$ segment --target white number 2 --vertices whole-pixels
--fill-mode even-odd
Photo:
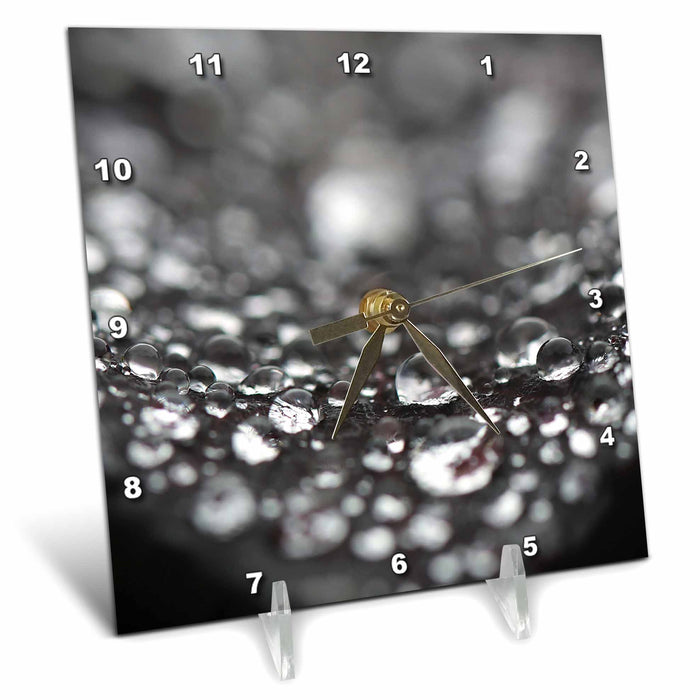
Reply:
[[[257,594],[258,586],[263,575],[263,571],[252,572],[246,573],[245,578],[251,580],[252,580],[251,589],[251,595]]]
[[[538,553],[538,546],[536,542],[536,536],[524,536],[523,545],[523,549],[525,556],[531,557]]]
[[[588,153],[584,150],[577,150],[574,154],[574,156],[577,160],[575,167],[575,171],[590,171],[590,166],[588,162],[589,158]]]
[[[484,66],[486,75],[492,78],[493,74],[493,65],[491,55],[485,55],[481,61],[480,60],[480,65]]]

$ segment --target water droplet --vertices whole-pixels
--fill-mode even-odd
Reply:
[[[561,477],[559,485],[559,495],[562,500],[567,503],[575,503],[585,499],[590,499],[595,498],[599,479],[599,474],[597,468],[593,462],[585,462],[575,461],[567,466]]]
[[[623,288],[615,284],[607,283],[600,287],[603,303],[603,307],[599,310],[602,314],[616,318],[620,318],[625,312],[625,298]]]
[[[525,434],[530,428],[530,421],[527,415],[523,413],[513,413],[508,419],[506,425],[509,432],[515,436],[520,436]]]
[[[393,465],[392,457],[384,451],[377,449],[372,449],[363,455],[362,459],[362,463],[364,467],[372,471],[379,472],[385,472],[390,470]]]
[[[102,339],[98,337],[93,337],[93,343],[96,369],[99,371],[106,371],[110,367],[113,357],[112,353],[107,343]]]
[[[210,368],[203,365],[197,365],[191,369],[189,374],[190,390],[195,393],[204,394],[209,386],[215,381],[216,377]]]
[[[575,429],[569,435],[569,446],[573,454],[585,458],[589,458],[594,457],[597,451],[597,442],[594,436],[586,430],[582,429]]]
[[[388,557],[392,554],[396,546],[396,539],[391,529],[385,526],[375,526],[355,534],[350,541],[350,546],[353,552],[358,558],[370,561],[379,561]]]
[[[277,367],[271,366],[263,366],[251,372],[238,386],[238,391],[245,395],[262,395],[279,392],[294,385],[293,381],[284,371]]]
[[[346,538],[350,529],[348,519],[336,508],[326,508],[317,511],[298,513],[288,516],[282,520],[280,545],[284,555],[292,559],[303,559],[323,555],[339,546]]]
[[[176,391],[181,394],[185,394],[188,392],[190,385],[190,380],[186,372],[181,369],[175,368],[170,368],[163,371],[161,375],[161,383],[167,383],[174,386]]]
[[[284,350],[283,356],[284,358],[283,367],[287,374],[296,379],[300,378],[311,377],[316,369],[323,368],[325,364],[323,356],[317,347],[306,336],[299,336],[287,344]]]
[[[479,490],[488,484],[499,461],[499,457],[492,431],[485,425],[461,416],[456,416],[443,419],[432,428],[426,437],[418,442],[411,452],[410,471],[411,475],[421,488],[433,495],[445,496],[452,495],[461,495]]]
[[[624,397],[620,395],[620,391],[616,381],[606,374],[592,376],[584,391],[584,412],[588,422],[594,425],[617,425],[625,415],[625,404]]]
[[[547,381],[560,381],[568,378],[578,371],[582,363],[581,351],[565,338],[558,337],[547,341],[542,345],[537,354],[537,365],[539,377]]]
[[[356,517],[362,514],[365,509],[365,502],[361,497],[354,494],[349,494],[344,497],[341,503],[341,509],[344,514],[349,517]]]
[[[204,409],[208,414],[218,418],[224,418],[230,411],[234,401],[234,391],[226,382],[220,381],[211,383],[205,392],[205,398]]]
[[[349,382],[341,380],[334,383],[329,391],[327,399],[329,405],[336,406],[342,406],[349,387]]]
[[[312,394],[304,389],[293,388],[285,391],[276,397],[269,410],[269,417],[276,428],[287,433],[296,433],[313,428],[321,419],[321,411]]]
[[[461,562],[459,557],[452,553],[444,553],[433,558],[428,565],[428,574],[431,579],[437,583],[443,585],[448,585],[457,582],[461,575]]]
[[[410,520],[404,534],[408,545],[412,547],[417,547],[431,551],[437,551],[446,545],[452,535],[452,528],[448,521],[443,518],[438,517],[429,513],[417,513]]]
[[[194,402],[188,395],[180,393],[174,383],[166,382],[160,382],[154,394],[155,399],[159,405],[173,412],[185,415],[191,412],[194,407]]]
[[[488,326],[470,321],[459,321],[448,326],[446,335],[447,343],[450,347],[464,351],[470,349],[475,345],[488,337],[490,333]]]
[[[564,454],[559,443],[556,439],[551,439],[544,443],[541,447],[538,454],[541,461],[545,464],[550,465],[563,463],[564,458]]]
[[[525,506],[525,502],[522,495],[516,491],[512,490],[507,490],[492,503],[485,508],[483,512],[483,519],[489,525],[496,528],[505,528],[515,523],[522,514]]]
[[[150,381],[154,381],[158,379],[163,369],[163,364],[158,350],[153,346],[147,343],[138,343],[128,348],[123,357],[123,367],[130,373],[136,376]]]
[[[378,422],[373,431],[373,435],[376,440],[386,443],[386,448],[390,454],[398,454],[402,452],[405,445],[404,432],[401,423],[393,417],[384,417]]]
[[[541,434],[545,437],[553,437],[562,433],[569,425],[569,420],[565,413],[558,412],[553,415],[550,420],[547,421],[540,424],[539,429]]]
[[[603,340],[598,340],[591,343],[586,354],[586,363],[589,370],[594,373],[602,373],[607,371],[613,367],[618,359],[617,353],[612,345]]]
[[[159,408],[148,406],[142,409],[140,416],[143,425],[151,435],[167,438],[178,441],[187,441],[193,439],[199,429],[199,421],[195,416],[184,414],[164,408]]]
[[[193,485],[197,481],[198,477],[196,470],[193,466],[185,462],[178,462],[169,467],[168,472],[168,476],[172,483],[178,486],[185,487]]]
[[[223,334],[218,334],[213,336],[205,343],[200,360],[200,363],[210,368],[214,373],[217,380],[237,384],[246,376],[250,362],[250,356],[248,350],[239,340]]]
[[[267,418],[260,416],[255,416],[239,424],[232,435],[232,448],[237,457],[249,464],[254,465],[274,460],[280,454],[279,442],[272,432],[272,425]]]
[[[556,332],[553,326],[538,317],[525,317],[515,321],[500,332],[497,337],[497,362],[504,367],[516,367],[531,366],[536,363],[538,351],[545,342],[556,337]]]
[[[232,474],[223,474],[213,477],[205,482],[195,499],[192,515],[192,520],[195,527],[202,532],[223,539],[231,538],[247,529],[254,522],[256,511],[256,504],[254,496],[242,478]]]
[[[411,510],[411,501],[406,497],[400,496],[396,494],[384,493],[378,495],[374,501],[372,509],[372,516],[379,522],[396,522],[402,520],[408,516]]]
[[[454,399],[458,395],[428,363],[421,353],[416,353],[404,361],[397,370],[394,385],[397,397],[401,403],[410,404],[436,405],[446,403]]]
[[[500,367],[495,370],[494,377],[496,383],[501,384],[506,384],[510,380],[511,376],[511,372],[508,368]]]
[[[172,444],[166,441],[156,439],[154,440],[133,440],[127,444],[126,451],[127,460],[133,465],[145,469],[150,469],[166,462],[173,455],[174,451]]]

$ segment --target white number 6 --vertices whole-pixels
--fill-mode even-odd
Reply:
[[[401,553],[397,553],[392,556],[391,562],[391,567],[393,572],[399,575],[406,573],[408,567],[406,562],[406,558],[405,554]]]

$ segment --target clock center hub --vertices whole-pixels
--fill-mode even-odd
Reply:
[[[387,326],[387,333],[392,332],[407,319],[410,311],[410,304],[401,294],[385,288],[369,290],[363,297],[360,303],[359,311],[368,317],[384,312],[386,315],[368,322],[367,327],[368,331],[373,332],[381,325]]]

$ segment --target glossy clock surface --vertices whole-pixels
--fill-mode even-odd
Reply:
[[[96,375],[118,629],[128,632],[266,612],[273,580],[286,580],[292,609],[483,580],[496,575],[503,544],[521,545],[528,574],[644,557],[646,548],[628,334],[600,37],[573,36],[99,29],[69,31]],[[330,339],[315,329],[337,322]]]

